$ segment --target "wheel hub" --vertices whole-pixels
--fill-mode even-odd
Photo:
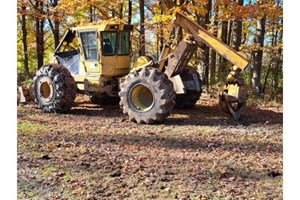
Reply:
[[[136,110],[140,111],[141,112],[146,112],[150,110],[153,107],[154,103],[154,96],[150,88],[145,85],[140,83],[140,84],[135,85],[130,91],[129,94],[129,98],[131,106]]]
[[[48,77],[44,77],[40,79],[39,84],[39,96],[42,102],[46,103],[50,102],[53,96],[53,86],[49,78]]]

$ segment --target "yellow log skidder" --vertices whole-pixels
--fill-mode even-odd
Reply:
[[[250,64],[244,56],[238,53],[194,22],[178,12],[174,23],[177,27],[181,27],[189,35],[175,45],[174,37],[165,44],[158,61],[154,61],[147,57],[139,57],[131,68],[131,36],[134,26],[120,23],[103,23],[96,25],[84,26],[71,28],[67,31],[51,57],[51,63],[40,68],[36,73],[33,90],[35,100],[38,106],[42,111],[64,113],[70,110],[74,102],[77,92],[89,95],[92,102],[102,104],[119,103],[124,113],[128,115],[131,121],[149,124],[163,121],[171,112],[174,106],[182,108],[193,106],[199,98],[202,92],[200,75],[193,68],[188,67],[188,63],[196,49],[206,45],[214,50],[233,64],[234,66],[227,78],[227,82],[220,92],[219,99],[223,110],[228,113],[237,121],[240,117],[241,110],[246,106],[247,92],[242,80],[238,78],[238,74]]]

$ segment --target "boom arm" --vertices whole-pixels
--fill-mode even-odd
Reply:
[[[244,108],[246,101],[247,97],[247,93],[246,89],[243,85],[242,81],[237,78],[238,74],[248,66],[249,62],[245,58],[223,42],[196,23],[179,13],[176,13],[176,17],[175,24],[183,28],[184,31],[192,36],[189,40],[181,40],[174,50],[170,46],[170,41],[165,45],[160,56],[159,69],[162,70],[165,63],[165,58],[168,57],[168,63],[164,72],[170,77],[177,75],[185,67],[190,59],[196,48],[197,44],[204,44],[213,49],[219,54],[226,59],[231,62],[234,66],[231,71],[227,77],[227,84],[222,89],[219,95],[221,105],[224,111],[230,113],[236,121],[240,116],[240,111]],[[171,53],[169,52],[174,51]]]
[[[229,61],[240,69],[242,70],[246,68],[249,63],[247,60],[240,55],[234,50],[225,44],[213,35],[208,32],[203,28],[196,23],[179,13],[176,14],[176,19],[175,23],[181,27],[188,33],[192,35],[197,42],[203,43],[213,49],[218,53]]]

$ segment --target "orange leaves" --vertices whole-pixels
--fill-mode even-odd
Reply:
[[[205,15],[207,12],[207,10],[204,6],[204,4],[199,4],[195,5],[190,4],[186,5],[186,9],[190,11],[194,11],[192,12],[202,15],[200,16],[205,16]]]
[[[195,0],[191,1],[186,1],[188,2],[184,4],[179,6],[177,3],[177,5],[173,3],[174,4],[170,3],[167,2],[172,2],[170,1],[162,1],[166,4],[167,3],[168,3],[167,8],[163,10],[164,13],[173,14],[177,12],[187,15],[187,13],[191,14],[192,13],[196,13],[202,15],[200,16],[204,16],[207,12],[207,9],[204,7],[208,4],[209,0]],[[156,5],[155,7],[155,4],[151,7],[155,8],[154,12],[155,11],[157,10],[160,11],[161,6]],[[161,13],[159,12],[155,13],[154,14],[158,15]]]
[[[244,6],[236,5],[238,6],[233,7],[232,12],[236,19],[237,18],[245,18],[245,16],[247,12],[246,13],[247,8]]]
[[[238,4],[239,3],[231,0],[217,0],[215,4],[214,5],[213,4],[214,8],[219,10],[218,14],[218,18],[223,20],[238,19],[245,19],[252,16],[256,15],[257,11],[257,7],[254,5],[244,5],[242,6]]]
[[[237,3],[231,0],[216,0],[215,4],[213,5],[219,7],[223,6],[227,6],[235,3]]]
[[[265,17],[270,20],[275,21],[283,15],[283,11],[282,7],[276,6],[274,2],[272,1],[264,1],[263,3],[257,4],[252,5],[252,4],[239,5],[238,2],[230,0],[216,0],[216,1],[213,5],[214,8],[219,10],[218,14],[218,18],[223,20],[236,19],[238,18],[243,19],[251,18],[254,19],[260,19],[263,17]]]
[[[78,0],[60,0],[58,5],[56,9],[54,10],[62,16],[67,17],[69,22],[71,22],[71,24],[76,24],[85,23],[89,21],[89,17],[88,16],[90,13],[91,5],[96,12],[97,10],[97,17],[98,17],[102,20],[106,20],[110,18],[108,12],[112,11],[115,8],[120,7],[123,1],[112,1],[108,2],[103,0],[84,0],[86,1]]]
[[[207,5],[209,0],[196,0],[194,1],[203,5]]]

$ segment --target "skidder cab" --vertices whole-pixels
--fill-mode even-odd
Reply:
[[[133,25],[115,24],[102,24],[70,28],[66,33],[52,55],[50,55],[50,64],[43,66],[36,74],[34,87],[35,95],[35,99],[38,105],[43,111],[50,112],[64,112],[70,109],[76,96],[76,92],[85,93],[91,96],[91,100],[96,103],[106,104],[119,101],[118,94],[119,78],[129,73],[131,54],[131,32],[133,29]],[[54,100],[59,97],[60,101]]]

